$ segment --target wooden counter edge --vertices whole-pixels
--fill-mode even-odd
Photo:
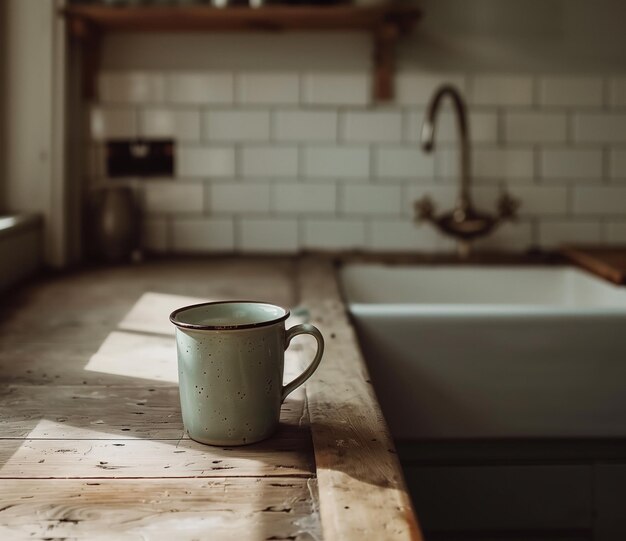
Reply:
[[[312,323],[319,327],[326,340],[325,354],[319,369],[307,383],[306,390],[317,471],[323,537],[325,541],[339,540],[344,541],[369,539],[422,541],[422,537],[391,436],[374,392],[364,360],[361,354],[354,330],[350,323],[341,297],[332,262],[306,257],[299,261],[297,284],[300,304],[309,310]],[[316,346],[307,343],[302,352],[304,363],[311,360]]]
[[[560,250],[563,255],[572,263],[596,275],[617,285],[626,285],[626,246],[615,247],[607,246],[602,247],[598,246],[571,246],[565,245]],[[619,258],[619,262],[615,260]]]

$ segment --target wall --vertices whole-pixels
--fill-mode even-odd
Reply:
[[[64,194],[65,180],[63,159],[64,145],[64,29],[62,19],[56,17],[56,9],[62,5],[62,0],[2,0],[2,43],[0,64],[2,88],[0,99],[0,117],[2,138],[0,146],[0,211],[8,213],[36,213],[44,217],[44,249],[47,262],[52,265],[63,264],[65,251]]]
[[[5,163],[6,139],[6,101],[5,92],[7,76],[6,63],[6,55],[0,52],[0,164]],[[0,2],[0,51],[6,51],[7,45],[7,30],[6,3]],[[0,165],[0,214],[5,213],[5,187],[6,181],[4,168]]]
[[[549,73],[592,73],[601,74],[626,71],[626,35],[623,31],[623,22],[626,17],[626,4],[621,0],[422,0],[425,15],[417,33],[402,49],[401,59],[404,65],[430,69],[460,69],[476,71],[519,71]]]
[[[412,202],[429,193],[443,210],[452,206],[456,192],[457,158],[453,125],[449,110],[441,117],[434,157],[420,152],[417,139],[425,105],[436,84],[449,80],[462,89],[470,105],[476,203],[491,211],[503,183],[523,202],[520,219],[481,243],[481,247],[521,250],[534,246],[552,248],[563,242],[626,242],[626,40],[616,21],[626,13],[623,3],[579,1],[446,0],[424,2],[427,15],[414,38],[401,49],[397,99],[392,104],[376,105],[369,101],[368,41],[358,33],[327,36],[119,35],[105,40],[99,102],[91,105],[91,181],[103,180],[103,138],[173,136],[178,141],[176,178],[134,182],[145,212],[144,245],[158,252],[294,252],[301,249],[448,250],[452,245],[427,226],[413,226]]]

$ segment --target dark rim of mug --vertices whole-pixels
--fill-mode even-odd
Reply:
[[[169,317],[170,321],[176,326],[180,328],[196,330],[231,330],[250,329],[268,326],[284,321],[290,316],[290,311],[283,307],[272,303],[261,301],[239,300],[231,301],[217,301],[201,303],[185,306],[177,309],[172,312]],[[188,310],[205,306],[218,305],[224,305],[227,304],[262,304],[275,307],[286,312],[281,317],[256,323],[225,325],[202,325],[182,322],[176,319],[179,314]]]

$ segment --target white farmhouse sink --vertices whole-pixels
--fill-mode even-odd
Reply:
[[[626,289],[613,286],[584,272],[566,267],[391,266],[356,263],[340,269],[343,288],[383,411],[394,435],[397,439],[448,438],[481,438],[626,437]]]

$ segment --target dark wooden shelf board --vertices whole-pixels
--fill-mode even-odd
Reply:
[[[411,31],[422,12],[414,5],[390,3],[371,6],[339,5],[335,6],[266,6],[258,8],[242,7],[217,8],[209,6],[154,6],[118,7],[89,5],[68,7],[61,12],[67,18],[70,35],[82,42],[85,48],[84,63],[84,94],[91,99],[95,94],[95,77],[99,64],[99,43],[103,34],[114,32],[269,32],[304,31],[330,32],[343,31],[361,31],[371,33],[373,44],[373,94],[375,99],[383,101],[392,99],[394,94],[393,82],[395,69],[395,47],[398,39]]]

